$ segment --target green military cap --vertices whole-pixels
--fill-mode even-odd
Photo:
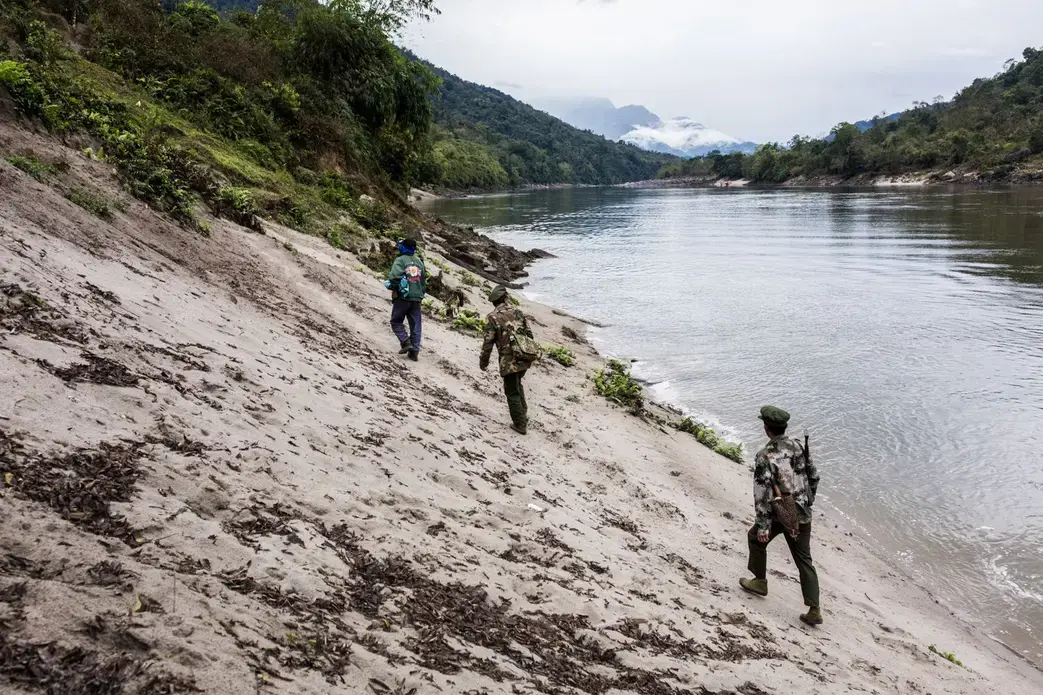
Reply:
[[[786,411],[780,408],[773,406],[765,406],[761,409],[759,419],[771,425],[786,426],[791,418],[790,414]]]
[[[488,296],[489,302],[495,303],[503,299],[507,296],[508,292],[507,288],[502,285],[499,285],[493,289]]]

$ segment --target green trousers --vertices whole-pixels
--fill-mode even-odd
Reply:
[[[522,380],[527,370],[521,371],[503,376],[504,388],[512,421],[516,427],[525,429],[528,423],[527,406]]]
[[[806,606],[820,606],[820,592],[817,574],[810,551],[811,524],[801,524],[797,539],[792,538],[778,521],[773,521],[768,543],[762,543],[758,540],[756,524],[748,533],[749,551],[749,559],[748,568],[755,578],[766,580],[767,564],[767,546],[778,535],[784,535],[798,570],[804,602]]]

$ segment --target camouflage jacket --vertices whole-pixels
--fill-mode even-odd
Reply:
[[[812,519],[812,510],[819,482],[818,472],[813,460],[805,459],[803,446],[795,440],[783,435],[772,439],[756,454],[754,477],[754,502],[757,528],[768,532],[772,523],[771,501],[775,496],[776,484],[782,494],[794,494],[800,524],[810,523]]]
[[[493,346],[498,347],[500,374],[504,376],[526,370],[531,366],[531,362],[513,353],[510,341],[511,331],[519,331],[530,337],[534,337],[524,313],[507,302],[503,302],[487,317],[480,363],[482,369],[488,368]]]

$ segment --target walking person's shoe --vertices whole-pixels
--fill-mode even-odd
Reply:
[[[740,586],[747,592],[758,596],[765,597],[768,595],[768,584],[766,579],[748,579],[744,578],[740,580]]]
[[[400,341],[400,349],[399,354],[405,354],[409,352],[411,348],[411,345],[409,341]]]
[[[512,423],[510,426],[512,430],[521,435],[527,435],[527,426],[519,426]]]
[[[800,620],[810,626],[815,626],[822,625],[824,621],[822,616],[820,607],[816,606],[809,607],[808,613],[800,615]]]
[[[409,349],[406,351],[409,359],[415,362],[419,361],[418,360],[419,352],[413,349]]]

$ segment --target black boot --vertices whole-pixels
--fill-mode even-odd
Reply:
[[[411,350],[411,346],[409,341],[400,341],[400,349],[399,354],[405,354]]]
[[[418,351],[411,349],[407,350],[409,359],[417,363],[419,353]]]

